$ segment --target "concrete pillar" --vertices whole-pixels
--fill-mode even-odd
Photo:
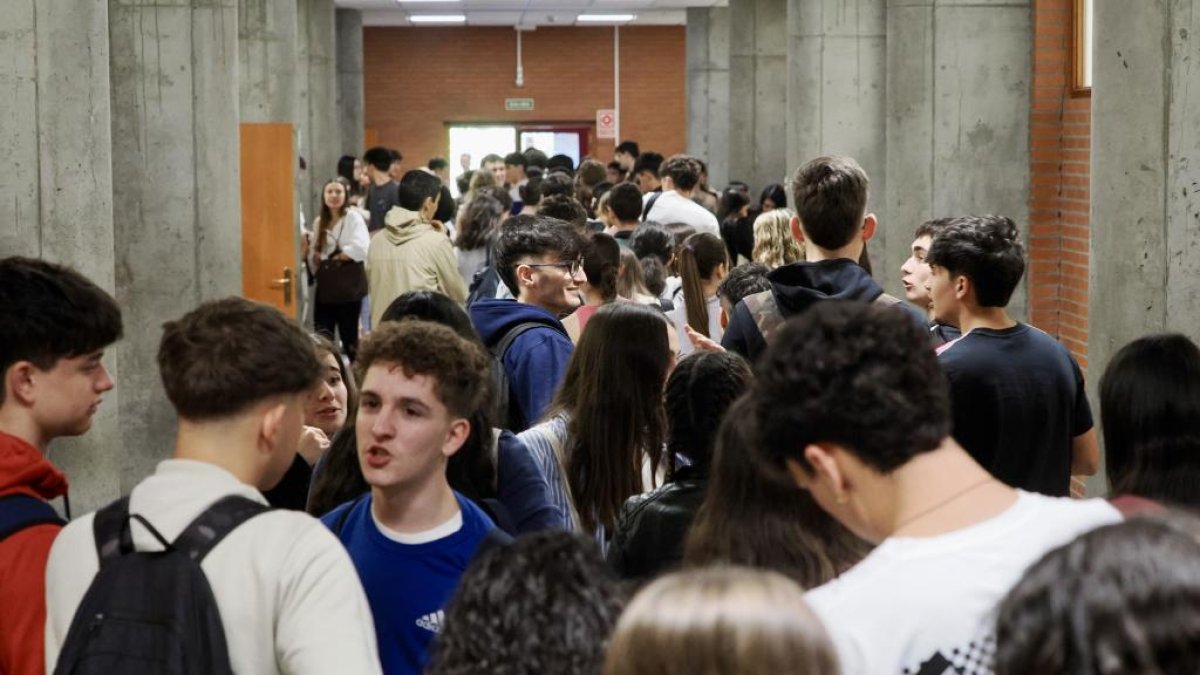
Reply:
[[[127,491],[170,453],[175,424],[174,414],[164,395],[155,363],[163,323],[209,299],[242,292],[238,120],[238,61],[237,0],[185,0],[172,4],[145,5],[109,0],[110,75],[113,138],[112,167],[116,284],[117,298],[125,314],[126,335],[119,345],[122,449],[122,491]]]
[[[789,174],[805,162],[820,155],[848,155],[859,161],[871,179],[870,209],[881,219],[876,236],[869,245],[876,277],[893,293],[899,293],[899,275],[886,260],[888,238],[899,238],[907,247],[912,227],[900,226],[900,235],[890,236],[895,226],[888,220],[886,210],[886,5],[880,0],[788,0],[787,121],[787,167]]]
[[[297,15],[296,0],[238,0],[239,104],[239,121],[243,123],[296,123],[296,83]]]
[[[730,84],[730,36],[729,9],[725,7],[708,8],[688,8],[687,13],[686,43],[687,57],[688,150],[690,154],[705,159],[709,168],[709,185],[721,191],[729,182]]]
[[[321,189],[325,180],[336,175],[336,165],[340,152],[340,133],[337,116],[337,97],[335,8],[333,0],[298,0],[298,62],[307,75],[297,89],[302,120],[299,147],[307,166],[301,177],[303,209],[307,223],[312,223],[318,212]]]
[[[729,179],[746,181],[755,193],[768,183],[783,183],[786,175],[787,97],[787,3],[779,0],[729,0],[730,39],[730,88]]]
[[[364,151],[364,110],[363,33],[362,12],[358,10],[338,9],[336,13],[336,30],[337,112],[339,128],[339,155],[346,154],[361,156]]]
[[[26,0],[6,5],[5,30],[0,32],[0,89],[5,92],[6,108],[0,119],[0,151],[9,161],[9,170],[0,175],[0,256],[27,255],[71,266],[110,292],[115,292],[115,283],[108,54],[108,9],[105,3],[78,3],[71,0]],[[104,362],[118,384],[94,418],[91,430],[80,438],[56,440],[49,449],[50,459],[69,474],[74,514],[88,513],[120,493],[123,419],[134,413],[120,402],[124,381],[122,366],[131,367],[110,349]]]
[[[893,276],[906,257],[911,238],[903,235],[931,217],[995,213],[1011,217],[1028,237],[1030,182],[1029,126],[1031,95],[1033,33],[1030,0],[983,2],[979,0],[887,0],[887,225],[892,235],[886,245],[886,267]],[[1025,316],[1024,281],[1009,307],[1018,316]]]
[[[1200,17],[1192,13],[1190,3],[1166,0],[1135,2],[1101,0],[1095,4],[1094,96],[1092,112],[1090,313],[1088,354],[1093,388],[1115,352],[1133,339],[1155,332],[1180,331],[1196,339],[1200,332],[1200,189],[1200,138],[1196,133],[1200,112],[1188,95],[1193,88],[1200,92],[1200,73],[1191,66],[1200,59]]]

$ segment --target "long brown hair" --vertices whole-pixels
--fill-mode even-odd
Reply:
[[[728,267],[727,251],[723,241],[715,235],[708,233],[697,233],[688,237],[679,249],[678,259],[688,323],[696,332],[709,336],[709,324],[710,320],[704,288],[704,282],[711,280],[718,267],[723,264]]]
[[[756,457],[753,404],[744,396],[730,408],[721,427],[706,496],[688,536],[684,556],[684,566],[697,567],[713,564],[734,564],[775,570],[789,576],[807,589],[825,583],[855,564],[869,552],[870,546],[847,530],[818,506],[809,493],[796,486],[785,476]]]
[[[666,426],[662,400],[665,382],[673,355],[669,347],[667,321],[658,309],[635,303],[614,303],[601,307],[589,322],[570,361],[563,383],[550,410],[550,416],[565,412],[569,416],[565,471],[581,523],[588,532],[603,524],[610,532],[620,508],[629,497],[643,492],[642,467],[644,457],[649,459],[652,472],[658,474]]]
[[[321,205],[317,239],[317,254],[322,255],[326,244],[328,235],[336,224],[344,217],[349,207],[350,186],[344,178],[338,177],[328,181],[323,185],[321,195]],[[344,191],[344,200],[342,206],[335,215],[333,211],[327,204],[324,197],[325,188],[334,183],[341,185]]]
[[[620,618],[608,651],[603,675],[773,675],[784,673],[835,675],[840,673],[835,650],[825,629],[804,600],[802,587],[776,572],[734,567],[716,567],[670,574],[651,583],[636,595]]]

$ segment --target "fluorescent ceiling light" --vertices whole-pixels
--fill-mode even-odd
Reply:
[[[462,14],[449,14],[443,15],[423,14],[409,15],[409,21],[413,23],[466,23],[466,16]]]
[[[394,0],[399,4],[418,4],[439,3],[448,4],[461,2],[461,0]]]
[[[636,19],[636,14],[582,14],[577,17],[577,21],[584,22],[627,22]]]

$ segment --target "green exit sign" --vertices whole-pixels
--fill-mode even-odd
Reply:
[[[530,98],[507,98],[505,101],[505,109],[508,111],[534,111],[534,99]]]

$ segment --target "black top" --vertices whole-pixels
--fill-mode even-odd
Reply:
[[[398,184],[392,180],[382,185],[371,184],[367,192],[366,201],[370,216],[370,221],[368,225],[368,231],[373,232],[384,228],[386,214],[394,206],[398,204]]]
[[[646,580],[677,568],[681,563],[687,534],[704,498],[708,483],[707,476],[699,474],[688,466],[678,471],[674,480],[648,493],[630,498],[622,507],[607,554],[608,561],[623,578],[633,580]]]
[[[309,489],[313,473],[313,468],[298,452],[294,457],[292,464],[278,484],[273,488],[263,493],[269,504],[274,507],[278,508],[303,511],[306,507]]]
[[[981,465],[1005,483],[1021,489],[1056,496],[1068,496],[1073,439],[1093,428],[1093,421],[1080,368],[1065,347],[1041,330],[1019,323],[1011,328],[1001,330],[978,328],[940,349],[939,358],[950,384],[954,437]]]
[[[932,321],[929,325],[933,346],[938,347],[958,339],[963,335],[958,327],[947,324],[940,323],[936,321]]]

